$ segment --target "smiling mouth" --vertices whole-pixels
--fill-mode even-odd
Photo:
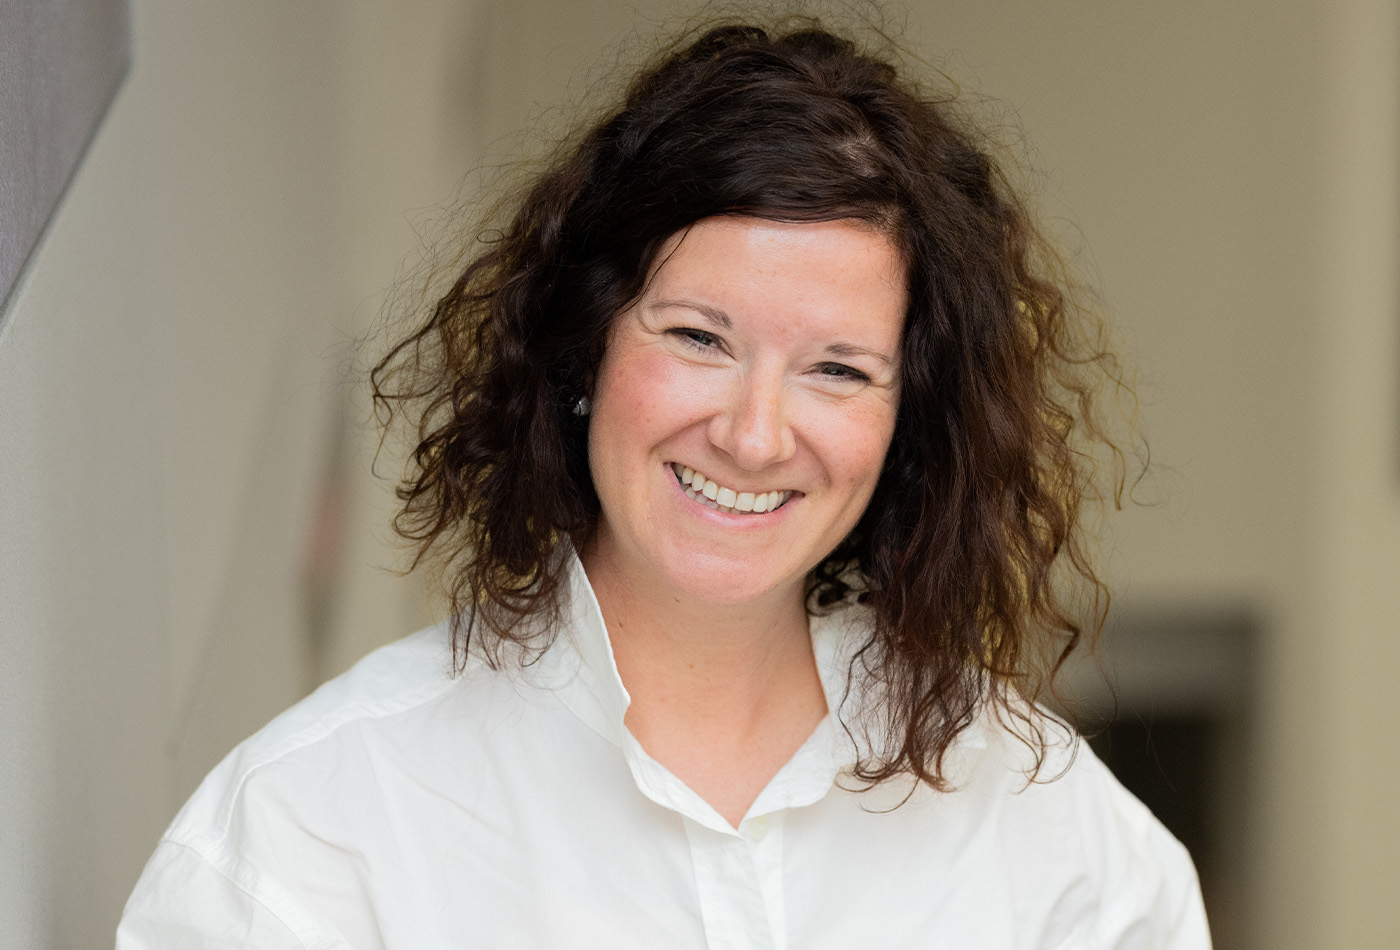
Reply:
[[[701,473],[672,462],[670,467],[687,496],[714,509],[727,513],[748,514],[759,514],[773,511],[782,506],[792,497],[793,492],[789,490],[776,490],[764,492],[739,492],[718,484]]]

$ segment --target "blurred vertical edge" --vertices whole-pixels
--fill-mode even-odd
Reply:
[[[130,15],[127,0],[0,0],[0,325],[4,319],[10,294],[130,65]]]

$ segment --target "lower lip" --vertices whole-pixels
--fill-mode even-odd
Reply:
[[[668,465],[664,465],[665,475],[688,508],[701,516],[720,520],[728,526],[741,526],[748,524],[754,527],[767,526],[775,520],[784,516],[786,511],[800,496],[795,493],[783,504],[774,510],[760,513],[727,512],[717,508],[713,508],[691,497]]]

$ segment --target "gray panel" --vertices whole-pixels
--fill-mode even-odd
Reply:
[[[78,163],[129,62],[128,6],[125,0],[0,0],[0,307],[8,295]]]
[[[1114,709],[1135,714],[1174,715],[1189,713],[1236,715],[1247,709],[1255,671],[1254,648],[1259,624],[1252,610],[1243,605],[1184,605],[1151,607],[1140,605],[1115,610],[1104,633],[1097,664],[1078,651],[1066,665],[1060,687],[1091,720]]]

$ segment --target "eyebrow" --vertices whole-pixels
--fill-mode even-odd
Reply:
[[[695,301],[666,299],[657,301],[652,306],[657,309],[680,308],[692,310],[702,315],[712,324],[723,329],[732,329],[733,321],[725,312],[717,308]],[[867,356],[875,359],[888,366],[894,361],[888,356],[877,351],[847,343],[838,342],[827,345],[824,349],[826,353],[840,357]]]
[[[882,363],[888,365],[893,362],[890,357],[874,350],[845,343],[832,343],[825,348],[825,352],[838,356],[847,357],[861,355],[868,356],[878,360]]]
[[[732,329],[733,324],[731,318],[721,310],[702,303],[684,300],[659,300],[652,305],[657,309],[670,308],[683,308],[695,311],[706,317],[713,324],[724,329]]]

